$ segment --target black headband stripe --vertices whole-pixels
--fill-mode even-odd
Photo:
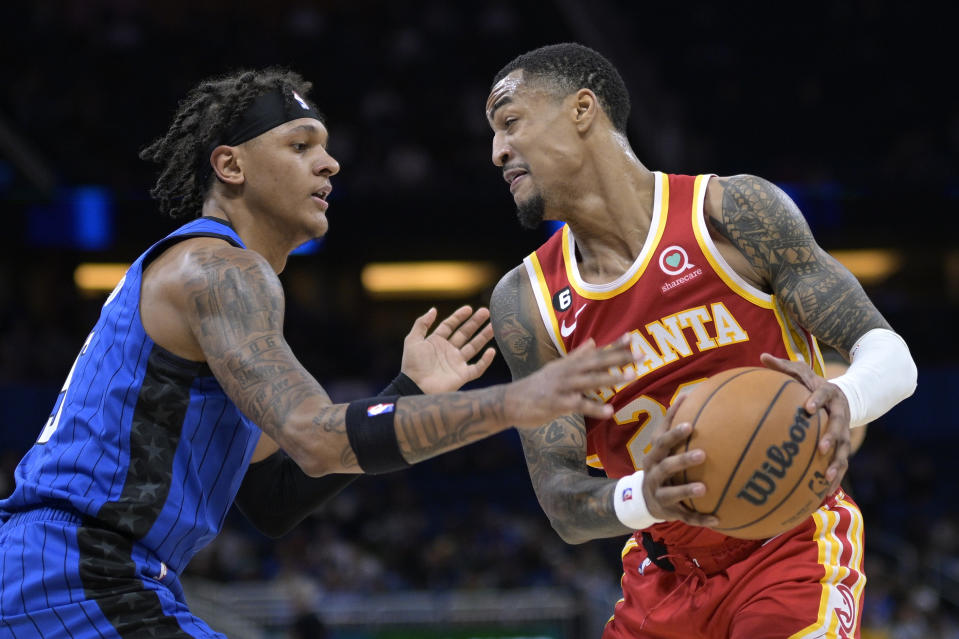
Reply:
[[[304,118],[312,118],[322,121],[322,115],[293,90],[292,99],[289,105],[282,90],[274,90],[257,97],[242,115],[240,119],[224,136],[220,144],[237,145],[247,141],[275,127],[295,119]]]
[[[209,146],[206,155],[207,160],[200,170],[200,178],[205,179],[213,172],[208,159],[216,147],[223,144],[233,146],[243,143],[287,122],[302,118],[312,118],[323,122],[323,117],[319,112],[295,91],[290,91],[291,99],[289,105],[283,90],[275,89],[255,98],[236,124],[217,141]]]

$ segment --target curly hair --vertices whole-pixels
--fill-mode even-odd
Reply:
[[[561,43],[541,47],[518,56],[499,71],[493,79],[493,87],[503,78],[515,70],[522,69],[525,77],[543,81],[552,91],[564,97],[582,88],[587,88],[593,91],[613,125],[619,132],[625,132],[630,106],[630,98],[624,82],[615,67],[603,56],[595,50],[577,43]]]
[[[210,151],[239,119],[251,103],[259,96],[273,90],[281,89],[289,102],[292,90],[305,97],[312,85],[295,72],[276,67],[259,70],[241,70],[205,80],[191,90],[179,104],[172,122],[165,135],[141,150],[139,158],[161,164],[160,174],[149,195],[157,201],[161,212],[175,218],[200,216],[205,198],[214,179],[209,162]]]

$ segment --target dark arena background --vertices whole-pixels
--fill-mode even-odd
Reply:
[[[618,65],[633,99],[628,135],[640,159],[652,169],[683,173],[758,174],[782,186],[800,205],[820,243],[855,272],[882,313],[909,343],[920,370],[916,394],[872,425],[844,480],[866,518],[864,639],[959,638],[959,505],[955,458],[959,443],[959,104],[954,91],[956,9],[875,0],[798,3],[772,10],[764,3],[485,0],[454,2],[147,0],[7,1],[0,3],[0,203],[3,225],[0,242],[0,495],[12,490],[13,468],[42,428],[61,385],[112,284],[97,283],[95,265],[125,264],[178,223],[160,216],[148,196],[154,168],[136,158],[139,149],[163,133],[180,97],[201,78],[239,67],[278,65],[294,68],[314,83],[313,96],[328,119],[331,151],[343,166],[331,198],[329,235],[292,258],[282,277],[287,293],[286,335],[296,354],[338,402],[373,394],[397,373],[403,338],[414,317],[434,304],[444,313],[463,303],[486,305],[496,280],[545,239],[547,230],[522,231],[500,172],[492,164],[484,105],[493,74],[516,55],[546,43],[574,40],[598,49]],[[190,564],[184,578],[193,611],[232,638],[328,637],[337,639],[466,638],[597,638],[619,595],[621,538],[570,547],[553,532],[533,496],[517,434],[511,431],[395,475],[363,478],[288,535],[276,541],[261,536],[232,511],[220,536]],[[374,275],[409,262],[456,261],[466,277],[450,288],[391,289]],[[500,357],[476,386],[509,379]]]

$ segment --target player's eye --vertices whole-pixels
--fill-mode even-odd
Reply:
[[[308,144],[301,142],[293,142],[292,146],[297,152],[301,152],[307,150],[308,146]]]
[[[508,130],[511,126],[519,119],[515,117],[507,117],[504,121],[504,124]]]

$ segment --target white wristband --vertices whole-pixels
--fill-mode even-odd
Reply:
[[[619,520],[626,526],[634,530],[641,530],[664,520],[659,519],[651,515],[647,508],[643,494],[642,487],[644,474],[641,470],[619,479],[616,485],[613,499],[615,512]]]
[[[844,374],[830,381],[841,389],[848,401],[850,410],[850,426],[855,427],[864,425],[884,414],[895,405],[912,394],[917,386],[917,368],[904,341],[898,334],[887,329],[877,328],[869,331],[857,340],[850,352],[851,364]]]

